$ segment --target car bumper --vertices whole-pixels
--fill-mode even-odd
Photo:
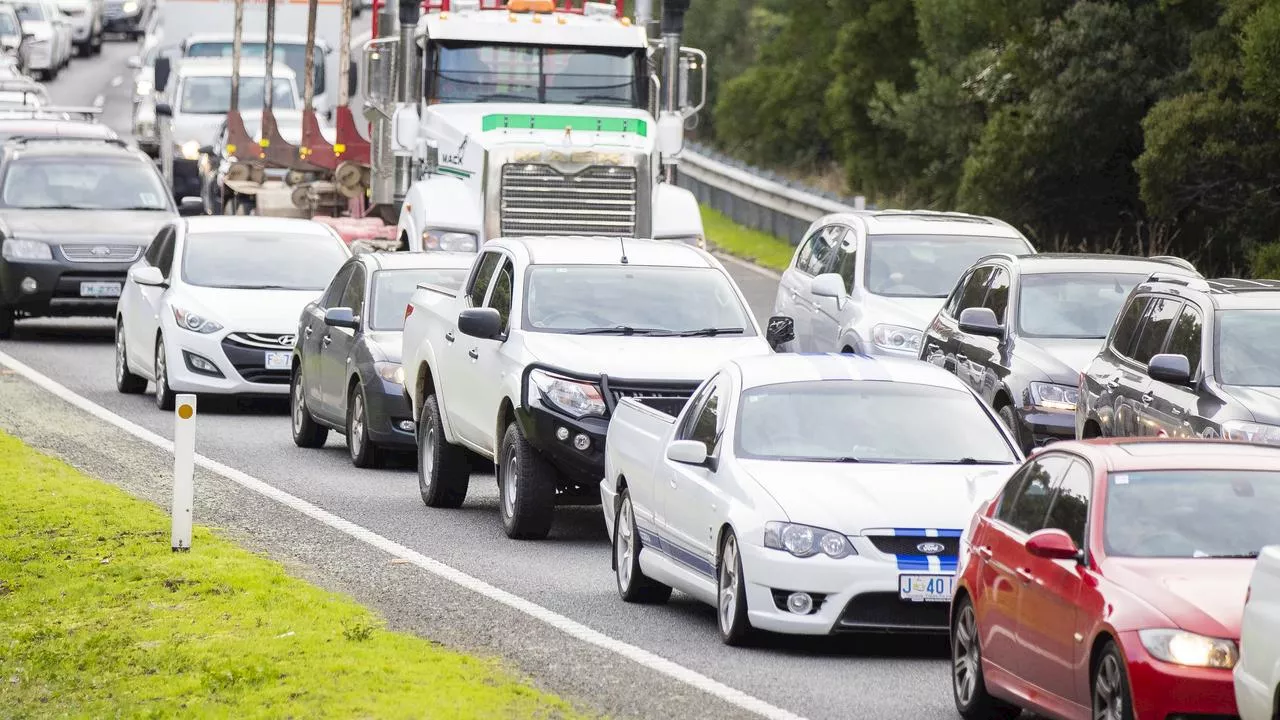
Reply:
[[[0,303],[31,317],[50,316],[75,316],[108,317],[114,316],[119,296],[101,296],[85,295],[82,283],[101,283],[116,284],[122,290],[128,269],[132,263],[85,263],[80,265],[54,260],[0,260]],[[26,292],[21,285],[28,278],[34,280],[36,286],[34,292]]]
[[[1076,411],[1057,412],[1025,407],[1017,411],[1018,418],[1023,427],[1023,437],[1030,439],[1033,447],[1039,447],[1063,440],[1073,440],[1076,436]]]
[[[417,444],[410,405],[402,385],[389,382],[374,374],[373,378],[364,381],[366,405],[366,425],[369,438],[378,445],[412,448]]]
[[[165,324],[165,346],[169,385],[174,391],[207,394],[230,395],[285,396],[289,394],[291,347],[284,347],[270,351],[238,343],[227,330],[206,334],[195,333],[176,327],[170,318]],[[282,353],[286,358],[283,369],[267,369],[267,352]],[[202,359],[218,368],[215,374],[198,369],[196,357]],[[292,332],[295,328],[283,328],[274,334],[285,334]]]
[[[573,419],[559,413],[550,411],[539,405],[525,405],[517,410],[517,419],[526,438],[531,444],[574,484],[594,485],[600,481],[604,474],[604,449],[608,423],[607,419],[596,417]],[[578,450],[575,446],[575,440],[579,435],[586,436],[588,444],[586,450]],[[556,435],[562,427],[567,433],[566,440],[560,440]]]
[[[133,15],[121,15],[108,17],[104,18],[103,27],[104,32],[138,32],[143,30],[143,15],[140,11]]]
[[[1146,650],[1136,632],[1127,632],[1120,635],[1120,643],[1126,659],[1135,717],[1141,720],[1163,720],[1182,717],[1194,717],[1200,720],[1224,720],[1238,716],[1232,672],[1228,670],[1182,667],[1156,660]]]
[[[753,627],[777,633],[820,635],[845,632],[873,632],[945,634],[948,628],[949,602],[913,602],[899,598],[900,569],[895,561],[886,561],[870,554],[834,559],[823,556],[797,558],[784,552],[740,541],[749,619]],[[815,610],[800,616],[785,609],[785,598],[793,592],[810,593]],[[952,571],[931,572],[922,569],[908,574],[954,575]]]

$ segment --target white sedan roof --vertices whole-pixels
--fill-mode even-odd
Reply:
[[[835,381],[886,381],[919,384],[966,392],[966,386],[954,375],[939,367],[919,360],[875,357],[859,355],[828,353],[777,353],[779,354],[743,357],[732,361],[738,368],[742,378],[743,389],[790,382]]]
[[[333,238],[337,238],[333,231],[326,225],[307,219],[266,217],[260,216],[193,216],[185,219],[188,235],[211,233],[234,233],[238,232],[253,233],[265,232],[272,233],[286,233],[309,234]]]

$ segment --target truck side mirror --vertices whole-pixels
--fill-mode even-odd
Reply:
[[[396,156],[411,156],[417,147],[419,131],[419,118],[416,106],[409,106],[398,107],[393,114],[393,151]]]
[[[794,320],[786,316],[774,316],[769,319],[766,332],[766,339],[769,345],[776,351],[783,345],[795,339]]]
[[[348,96],[354,97],[357,93],[359,84],[358,71],[358,64],[354,59],[349,62],[348,83]]]
[[[678,157],[683,148],[684,138],[684,120],[682,116],[671,113],[662,113],[657,121],[659,153],[665,158],[671,158]]]

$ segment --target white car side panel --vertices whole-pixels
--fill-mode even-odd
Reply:
[[[1273,720],[1280,700],[1280,545],[1264,548],[1257,561],[1250,583],[1250,598],[1244,609],[1241,631],[1240,659],[1234,671],[1235,695],[1241,720]]]
[[[443,337],[448,328],[444,327],[445,307],[457,307],[458,298],[434,291],[420,289],[415,292],[410,301],[416,311],[406,320],[403,337],[403,364],[406,374],[406,382],[413,383],[411,393],[412,411],[416,422],[421,420],[422,404],[430,388],[417,388],[418,379],[424,368],[428,368],[437,385],[441,382],[442,372],[441,358],[437,356],[432,338],[437,343],[443,342]],[[443,395],[437,392],[437,399],[446,441],[458,444],[459,440],[452,426]]]
[[[646,531],[656,530],[658,522],[658,492],[656,474],[661,472],[665,449],[675,429],[674,419],[631,400],[625,400],[617,407],[609,425],[605,450],[606,473],[602,486],[615,495],[619,479],[624,477],[631,497],[637,524]],[[615,508],[605,507],[606,521],[612,527]]]

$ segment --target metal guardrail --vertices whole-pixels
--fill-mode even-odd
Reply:
[[[677,184],[691,191],[700,203],[716,210],[739,224],[786,239],[793,245],[798,244],[811,223],[826,214],[867,209],[864,197],[845,198],[815,189],[730,158],[709,148],[693,143],[686,143],[681,159],[677,176]]]

